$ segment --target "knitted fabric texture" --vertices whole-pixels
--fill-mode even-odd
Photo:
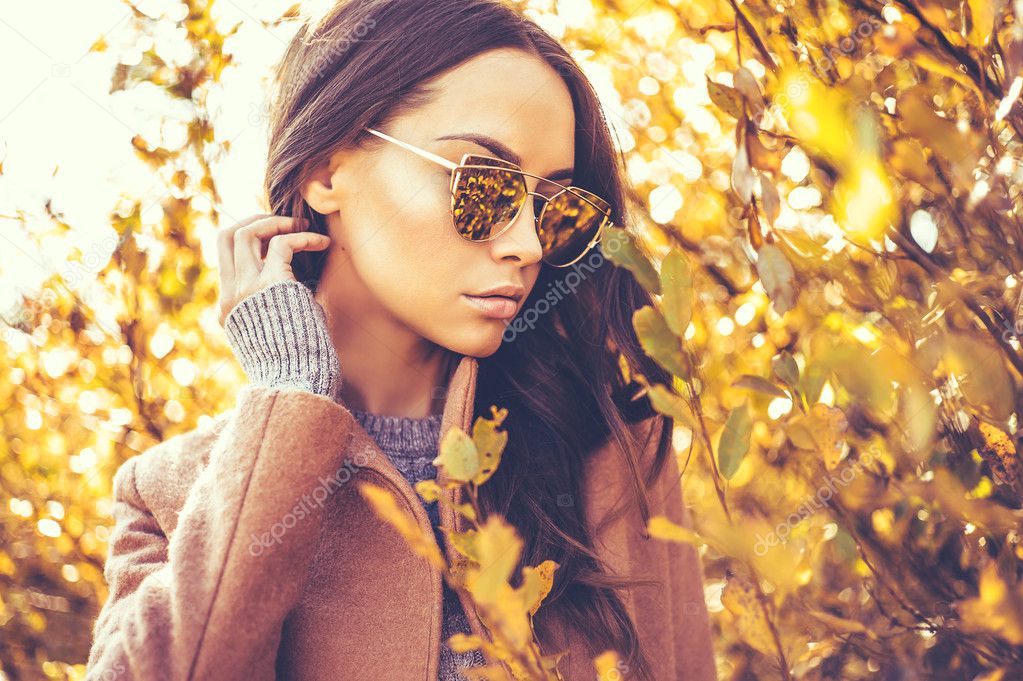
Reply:
[[[340,402],[341,371],[337,355],[329,335],[324,311],[307,286],[295,280],[282,280],[269,285],[243,298],[227,315],[224,324],[227,339],[251,383],[271,387],[293,386],[331,397],[336,402]]]
[[[325,313],[307,286],[295,280],[284,280],[269,285],[245,297],[229,312],[224,324],[228,340],[251,383],[271,387],[296,387],[327,396],[340,404],[341,368],[327,328]],[[412,486],[421,480],[436,478],[436,469],[431,462],[438,452],[441,415],[437,414],[418,419],[374,414],[354,409],[348,409]],[[467,618],[456,593],[443,581],[442,639],[438,681],[460,681],[465,678],[457,671],[464,667],[486,665],[479,650],[455,654],[446,643],[454,633],[472,634]],[[443,546],[437,502],[425,505],[438,545]]]

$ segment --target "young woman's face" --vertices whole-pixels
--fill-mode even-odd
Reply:
[[[306,185],[304,195],[312,208],[327,215],[331,243],[321,285],[335,313],[340,309],[348,326],[373,319],[375,336],[410,332],[461,354],[484,357],[498,350],[508,320],[488,316],[466,297],[502,285],[522,286],[523,294],[517,305],[517,314],[538,278],[542,253],[535,227],[533,200],[527,202],[512,225],[502,235],[485,242],[469,242],[456,233],[451,222],[450,170],[394,144],[377,138],[374,148],[338,150]],[[570,92],[555,70],[539,58],[518,50],[500,49],[482,54],[436,78],[434,99],[419,109],[388,124],[385,133],[457,163],[466,151],[518,162],[524,171],[570,185],[574,158],[575,120]],[[549,196],[557,191],[555,186],[527,176],[527,189]]]

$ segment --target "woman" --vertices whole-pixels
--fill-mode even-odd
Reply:
[[[651,299],[628,272],[605,261],[601,251],[603,229],[624,220],[620,172],[606,122],[585,76],[561,46],[533,23],[496,0],[342,2],[317,23],[300,28],[278,68],[266,184],[272,214],[243,220],[220,235],[221,317],[229,341],[250,380],[233,408],[206,426],[174,437],[125,462],[114,477],[115,523],[105,570],[111,593],[96,621],[87,679],[456,679],[459,669],[491,663],[478,651],[455,654],[443,643],[455,632],[484,634],[475,610],[368,508],[349,480],[385,483],[451,557],[443,531],[460,528],[460,518],[418,498],[410,485],[438,474],[431,464],[442,433],[490,414],[490,404],[507,409],[508,442],[498,472],[480,488],[480,507],[511,520],[525,541],[521,565],[557,561],[554,586],[536,615],[534,627],[543,653],[568,652],[558,669],[571,681],[593,678],[592,657],[606,649],[620,652],[619,679],[714,679],[715,675],[699,560],[692,547],[644,538],[645,520],[655,514],[689,525],[670,448],[671,421],[659,416],[623,377],[619,358],[656,383],[671,378],[640,351],[630,317]]]

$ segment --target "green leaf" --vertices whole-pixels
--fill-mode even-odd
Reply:
[[[746,388],[767,394],[782,398],[788,398],[789,396],[785,391],[764,378],[755,375],[745,374],[731,384],[734,387],[741,387]]]
[[[830,373],[825,365],[817,362],[811,362],[807,367],[798,385],[801,392],[808,403],[812,404],[819,400],[824,385],[828,378]]]
[[[643,287],[652,294],[660,294],[660,283],[657,272],[651,263],[641,251],[632,238],[623,228],[605,227],[601,241],[601,252],[615,264],[630,270]]]
[[[677,422],[692,430],[696,431],[695,418],[685,400],[664,385],[657,384],[650,386],[647,394],[655,410],[664,415],[672,418]]]
[[[752,422],[747,403],[743,401],[743,404],[731,410],[719,441],[718,450],[718,464],[720,472],[725,479],[729,479],[734,476],[749,448],[752,429]]]
[[[662,304],[666,321],[669,327],[680,338],[685,332],[690,322],[692,314],[692,292],[693,278],[683,253],[673,249],[663,260],[660,277],[662,294]]]
[[[734,118],[739,119],[742,114],[742,95],[735,89],[726,85],[712,81],[707,75],[707,88],[709,97],[713,103],[720,109]]]
[[[655,309],[649,305],[635,311],[633,315],[633,323],[644,351],[668,371],[677,376],[683,376],[687,374],[685,359],[682,354],[678,336],[671,331],[662,315]]]
[[[772,359],[772,368],[775,375],[784,382],[790,386],[797,386],[799,383],[799,368],[793,356],[788,351],[783,351]]]

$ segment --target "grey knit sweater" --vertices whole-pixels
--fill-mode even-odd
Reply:
[[[309,288],[293,279],[269,285],[243,299],[231,310],[224,323],[227,338],[251,383],[273,387],[295,387],[328,396],[340,404],[341,367],[327,329],[325,314]],[[438,450],[441,415],[435,414],[419,419],[375,414],[355,409],[348,409],[410,484],[436,477],[436,469],[431,462]],[[480,652],[453,653],[445,642],[456,632],[471,634],[466,616],[455,592],[443,583],[443,626],[438,681],[461,681],[465,677],[457,670],[471,666],[483,666],[485,662]],[[425,505],[439,545],[443,545],[437,503]]]

